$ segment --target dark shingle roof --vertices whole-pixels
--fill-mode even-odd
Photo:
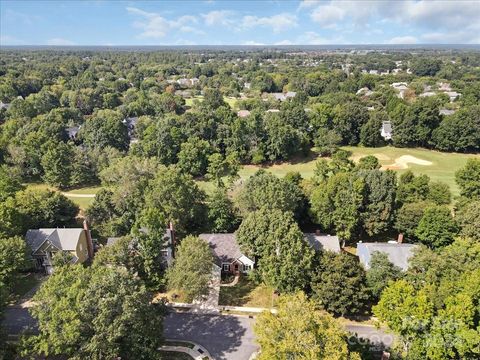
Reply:
[[[231,233],[225,234],[200,234],[199,237],[206,241],[209,245],[212,250],[213,254],[215,258],[215,262],[219,267],[223,263],[230,263],[236,259],[240,258],[243,254],[236,240],[235,234]]]
[[[46,240],[48,240],[56,247],[61,250],[70,251],[75,251],[81,234],[85,230],[82,228],[50,228],[46,229],[34,229],[28,230],[26,236],[26,241],[34,253]]]

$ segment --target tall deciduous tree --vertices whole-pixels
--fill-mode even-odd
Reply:
[[[464,167],[457,171],[455,175],[456,181],[460,188],[461,195],[471,199],[480,199],[480,159],[469,159]]]
[[[43,178],[46,183],[53,186],[61,188],[67,187],[71,184],[72,166],[72,161],[74,156],[74,152],[72,146],[63,142],[59,142],[55,143],[50,143],[47,150],[42,157],[41,162],[44,172]]]
[[[209,291],[209,283],[212,278],[213,268],[213,256],[208,244],[203,240],[194,236],[186,236],[177,248],[173,266],[168,269],[167,274],[167,280],[169,289],[182,291],[185,295],[188,302],[196,299],[203,295],[207,295]]]
[[[337,254],[327,251],[321,256],[320,263],[313,273],[311,287],[313,291],[313,297],[321,307],[330,312],[339,315],[356,314],[363,310],[368,297],[365,279],[365,271],[354,257],[348,254],[343,253]]]
[[[209,197],[208,210],[208,218],[210,226],[212,232],[217,233],[224,233],[232,231],[238,226],[239,220],[236,210],[225,189],[221,188],[217,188]]]
[[[240,191],[235,200],[239,208],[243,214],[258,210],[263,207],[285,211],[289,211],[299,216],[303,205],[303,194],[298,186],[283,179],[281,179],[272,174],[260,170],[250,177]]]
[[[150,295],[140,280],[123,268],[113,266],[84,268],[80,265],[72,265],[59,267],[34,296],[34,306],[30,312],[38,320],[39,334],[28,338],[23,348],[25,354],[46,356],[55,355],[83,358],[97,359],[121,357],[126,358],[149,359],[156,358],[162,341],[161,335],[163,310],[150,303]]]
[[[283,292],[290,292],[304,289],[309,281],[309,272],[312,266],[314,251],[310,248],[297,224],[290,213],[286,213],[277,209],[263,208],[249,214],[243,221],[236,234],[239,243],[245,252],[258,260],[258,273],[263,282]]]
[[[433,248],[437,248],[445,246],[453,242],[454,237],[458,232],[458,228],[452,216],[449,208],[445,206],[430,206],[426,208],[424,213],[418,224],[415,234],[422,243]]]
[[[371,293],[375,299],[379,299],[381,293],[388,285],[392,281],[398,280],[402,275],[402,269],[396,266],[389,261],[387,254],[380,252],[374,252],[371,257],[370,262],[370,267],[367,271],[366,278],[366,282],[369,289]]]
[[[277,308],[277,313],[273,314],[269,312],[262,313],[257,320],[254,329],[261,351],[258,356],[259,360],[282,359],[316,359],[320,360],[335,359],[360,359],[359,354],[349,352],[347,344],[347,337],[341,326],[333,317],[317,310],[314,303],[308,299],[302,292],[294,294],[281,296]]]

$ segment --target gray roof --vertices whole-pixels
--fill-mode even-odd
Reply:
[[[32,229],[27,231],[26,237],[26,241],[28,245],[29,245],[33,252],[37,251],[40,246],[47,240],[51,242],[54,246],[61,250],[70,251],[75,251],[79,240],[81,235],[84,230],[83,228],[49,228],[45,229]]]
[[[199,237],[207,242],[212,250],[213,254],[215,258],[215,262],[219,267],[223,263],[230,263],[239,258],[243,255],[239,246],[236,240],[236,237],[234,233],[229,233],[223,234],[217,233],[219,234],[200,234]]]
[[[71,127],[67,127],[66,130],[67,133],[70,138],[75,138],[80,129],[80,127],[78,126],[73,126]]]
[[[383,131],[386,133],[391,133],[392,131],[392,125],[390,121],[384,121],[382,124]]]
[[[322,235],[318,235],[314,233],[305,233],[304,235],[306,240],[308,241],[311,247],[318,251],[324,250],[331,251],[337,253],[341,252],[339,240],[338,236],[325,235],[327,234]]]
[[[444,109],[440,109],[439,112],[440,115],[453,115],[455,112],[455,110]]]
[[[376,251],[386,253],[390,262],[399,267],[404,271],[408,269],[408,263],[409,259],[413,256],[413,250],[419,246],[412,244],[394,243],[357,243],[357,254],[361,263],[368,269],[371,257],[371,255]]]

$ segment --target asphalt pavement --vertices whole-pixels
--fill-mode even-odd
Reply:
[[[164,335],[166,339],[189,340],[199,344],[206,348],[215,360],[248,360],[253,353],[258,350],[258,346],[255,342],[253,331],[253,325],[255,320],[246,316],[216,315],[185,313],[176,313],[172,312],[164,319]]]

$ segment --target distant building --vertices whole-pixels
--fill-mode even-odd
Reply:
[[[71,140],[75,140],[79,131],[81,127],[82,126],[74,126],[70,127],[67,127],[65,130],[67,134],[69,139]]]
[[[237,116],[242,118],[247,117],[251,114],[249,110],[241,110],[237,112]]]
[[[84,221],[84,228],[56,228],[32,229],[27,231],[25,239],[31,251],[31,255],[35,262],[35,267],[44,271],[49,275],[54,271],[53,260],[54,255],[59,252],[65,252],[71,254],[72,258],[72,263],[82,263],[93,257],[94,250],[90,232]]]
[[[269,109],[265,112],[270,113],[277,113],[281,111],[278,109]]]
[[[449,115],[453,115],[455,112],[455,110],[444,109],[440,109],[439,112],[440,115],[449,116]]]
[[[290,92],[282,93],[271,93],[270,96],[272,96],[275,100],[280,101],[285,101],[290,98],[294,98],[296,96],[296,92],[288,91]]]
[[[390,121],[384,121],[382,124],[382,128],[380,129],[381,133],[381,136],[386,140],[391,140],[392,138],[392,125]]]
[[[374,93],[368,87],[364,87],[360,89],[356,92],[356,95],[365,96],[367,97],[372,95]]]
[[[452,102],[457,98],[461,96],[461,94],[455,91],[445,91],[444,93],[449,96],[450,102]]]
[[[403,99],[405,95],[405,93],[408,89],[408,87],[407,83],[403,82],[400,82],[396,83],[392,83],[390,86],[395,89],[398,93],[397,95],[398,97]]]
[[[407,270],[409,266],[409,260],[413,255],[415,250],[419,245],[399,243],[395,242],[396,243],[357,243],[357,255],[360,261],[368,271],[370,264],[371,258],[374,252],[379,252],[387,254],[389,261],[403,270]]]

